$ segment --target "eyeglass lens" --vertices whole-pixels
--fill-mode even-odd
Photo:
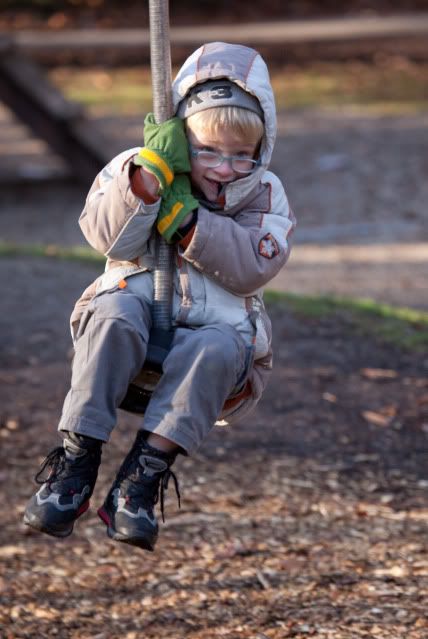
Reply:
[[[224,161],[228,161],[234,171],[245,173],[251,172],[258,162],[248,157],[239,158],[241,157],[225,157],[218,153],[207,151],[196,151],[195,154],[203,165],[209,168],[218,168]]]

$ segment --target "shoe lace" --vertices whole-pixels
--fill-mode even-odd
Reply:
[[[35,476],[35,480],[38,484],[42,484],[47,481],[49,485],[53,483],[58,479],[60,479],[61,475],[66,468],[68,460],[67,457],[66,452],[63,446],[59,446],[50,452],[42,463],[41,468]],[[80,472],[77,468],[73,471],[73,467],[69,462],[68,477],[79,476]],[[85,452],[90,455],[92,461],[95,456],[95,453],[90,451]],[[51,469],[47,477],[43,477],[44,473],[47,468]]]
[[[65,467],[65,449],[61,446],[52,450],[47,456],[43,462],[39,471],[35,476],[35,481],[39,484],[43,484],[48,480],[50,484],[57,479]],[[47,478],[42,478],[47,467],[52,468]]]
[[[138,500],[142,499],[143,501],[150,502],[150,506],[153,506],[160,501],[160,509],[162,517],[162,521],[165,522],[165,514],[164,510],[165,498],[165,492],[168,488],[169,481],[172,476],[179,508],[181,508],[181,497],[178,480],[174,472],[169,467],[162,472],[157,474],[152,483],[152,492],[149,496],[147,493],[149,487],[146,483],[142,486],[140,480],[128,478],[133,487],[132,492],[132,498],[136,498]]]
[[[155,498],[155,503],[160,499],[160,508],[162,517],[162,521],[165,522],[164,509],[164,501],[165,491],[168,487],[169,480],[171,477],[173,478],[175,490],[179,508],[181,508],[181,497],[179,489],[179,483],[177,478],[174,472],[169,468],[162,474],[161,481],[160,480],[158,493]]]

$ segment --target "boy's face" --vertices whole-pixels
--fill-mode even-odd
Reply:
[[[238,156],[254,158],[258,147],[258,140],[254,141],[244,140],[231,136],[229,131],[222,132],[216,135],[215,139],[212,139],[209,134],[201,130],[193,131],[188,127],[187,132],[189,143],[195,151],[203,150],[216,152],[224,156]],[[198,157],[191,157],[191,180],[194,186],[202,192],[208,201],[216,202],[222,187],[228,183],[245,176],[241,173],[236,172],[228,161],[223,161],[218,167],[212,168],[201,165]]]

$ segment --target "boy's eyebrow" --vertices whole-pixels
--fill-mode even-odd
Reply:
[[[197,143],[191,143],[191,146],[194,147],[212,148],[216,148],[214,147],[216,146],[209,143],[195,142]]]

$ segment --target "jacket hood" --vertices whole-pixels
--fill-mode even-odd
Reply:
[[[268,167],[271,159],[276,136],[276,114],[274,97],[267,66],[260,54],[255,50],[246,46],[219,42],[212,42],[204,45],[197,49],[185,62],[179,71],[173,83],[173,97],[174,111],[177,112],[180,102],[195,85],[211,80],[226,78],[235,83],[247,92],[257,98],[263,111],[265,131],[260,150],[260,166],[251,174],[228,184],[225,191],[225,211],[235,206],[253,190]]]

